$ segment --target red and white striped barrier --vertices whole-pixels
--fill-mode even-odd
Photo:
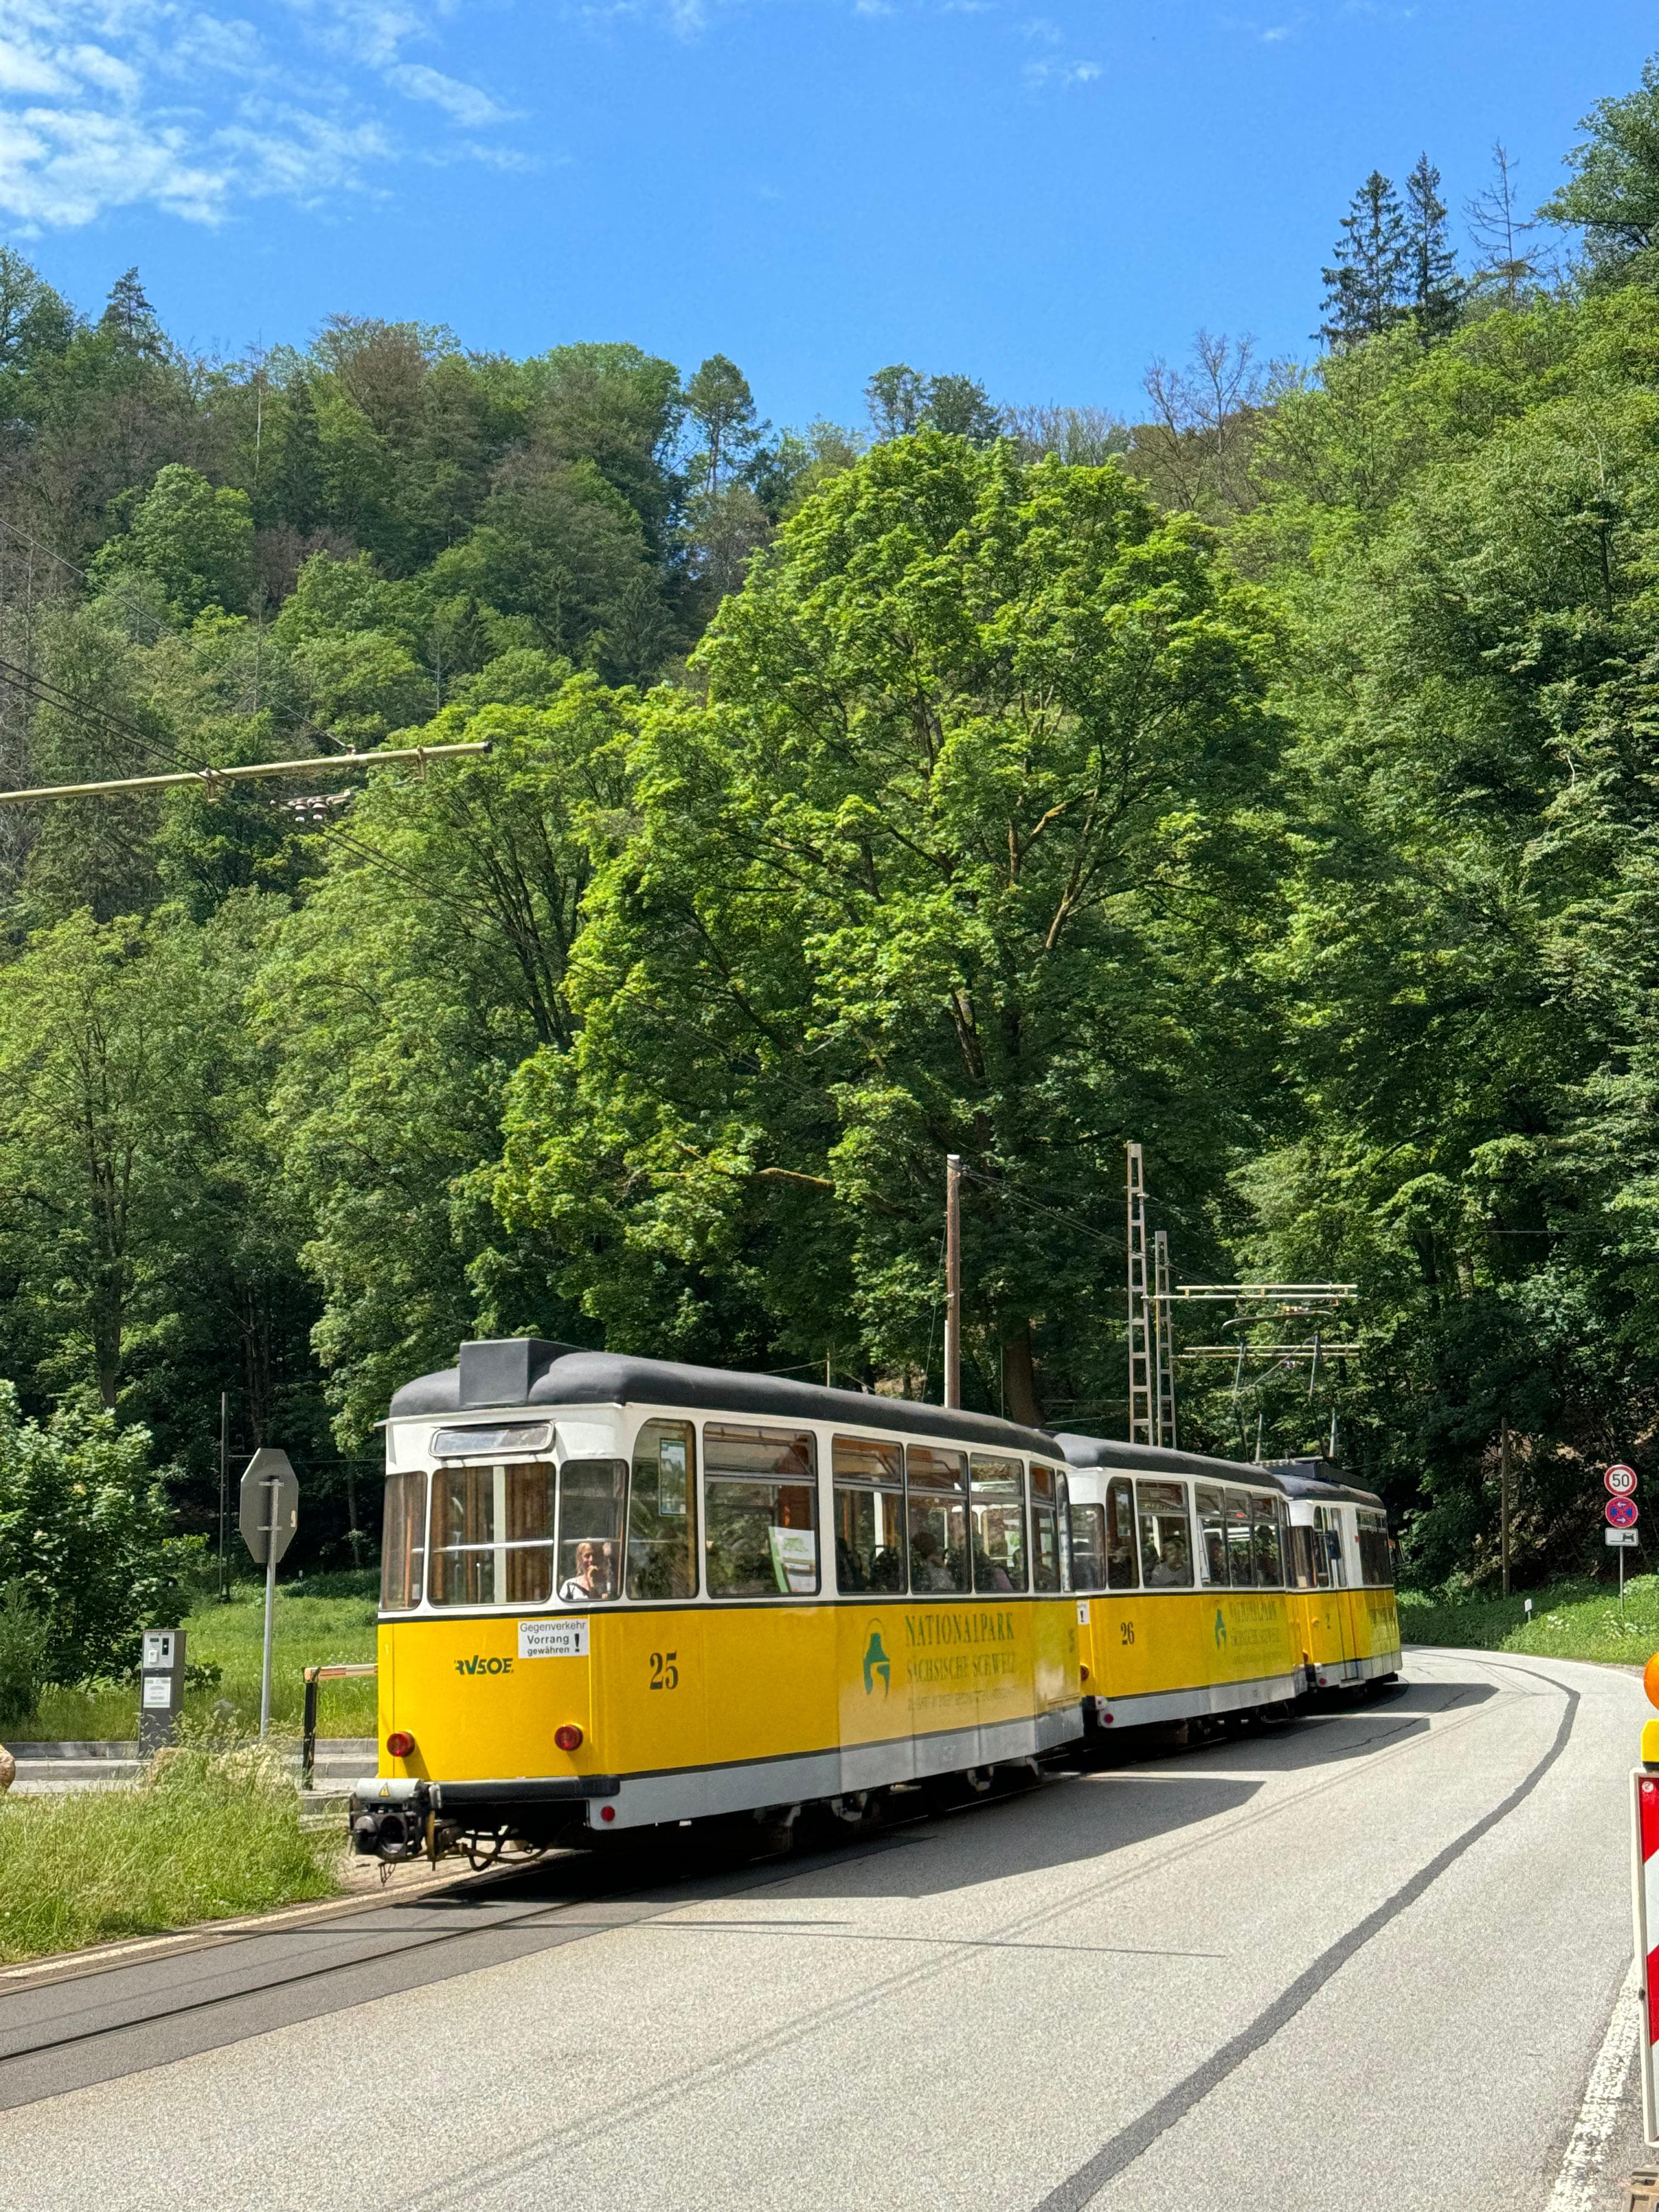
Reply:
[[[1659,2102],[1656,2099],[1656,2043],[1659,2043],[1659,1774],[1643,1767],[1632,1773],[1632,1898],[1636,1956],[1639,1971],[1642,1998],[1640,2048],[1644,2140],[1650,2144],[1659,2142]]]

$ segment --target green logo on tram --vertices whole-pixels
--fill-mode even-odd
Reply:
[[[1214,1640],[1217,1650],[1221,1649],[1227,1642],[1227,1628],[1221,1608],[1218,1607],[1214,1628]]]
[[[883,1645],[879,1626],[872,1629],[863,1658],[864,1686],[867,1697],[872,1693],[874,1675],[879,1674],[883,1681],[884,1694],[890,1694],[890,1662]]]

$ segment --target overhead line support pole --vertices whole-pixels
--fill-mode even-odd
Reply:
[[[1129,1442],[1152,1445],[1155,1441],[1155,1413],[1149,1311],[1148,1259],[1146,1246],[1143,1149],[1139,1143],[1131,1142],[1126,1146],[1126,1197],[1127,1266],[1127,1320],[1129,1378]]]
[[[946,1407],[960,1407],[960,1379],[962,1308],[961,1276],[960,1197],[962,1164],[960,1155],[950,1154],[946,1162],[946,1299],[944,1362],[944,1402]]]

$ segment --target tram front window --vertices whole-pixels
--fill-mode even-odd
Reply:
[[[432,1477],[430,1598],[434,1605],[544,1604],[551,1595],[555,1468],[547,1462],[524,1464],[441,1468]]]
[[[386,1610],[411,1609],[421,1603],[424,1579],[426,1474],[416,1469],[389,1475],[386,1486],[383,1528],[381,1607]]]
[[[1102,1504],[1073,1504],[1071,1512],[1073,1587],[1080,1593],[1091,1593],[1106,1589],[1105,1510]]]
[[[811,1433],[708,1422],[704,1430],[707,1574],[709,1594],[717,1596],[803,1595],[816,1593],[819,1584],[817,1525],[816,1440]]]
[[[686,1598],[695,1595],[696,1586],[696,1475],[694,1431],[691,1423],[654,1419],[643,1425],[634,1446],[628,1523],[627,1595],[630,1599],[655,1600]]]
[[[911,1589],[917,1594],[965,1593],[969,1587],[966,1455],[961,1453],[913,1445],[907,1449]]]
[[[833,1440],[834,1529],[837,1588],[841,1592],[902,1591],[906,1588],[902,1449],[896,1443],[838,1436]]]
[[[1020,1461],[976,1454],[971,1459],[971,1515],[974,1589],[986,1594],[1024,1592],[1027,1583],[1023,1467]]]

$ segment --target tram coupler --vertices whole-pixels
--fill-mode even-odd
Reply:
[[[394,1863],[419,1856],[429,1850],[430,1814],[428,1794],[424,1782],[398,1780],[376,1784],[372,1799],[355,1793],[350,1802],[349,1813],[352,1848],[355,1853]]]

